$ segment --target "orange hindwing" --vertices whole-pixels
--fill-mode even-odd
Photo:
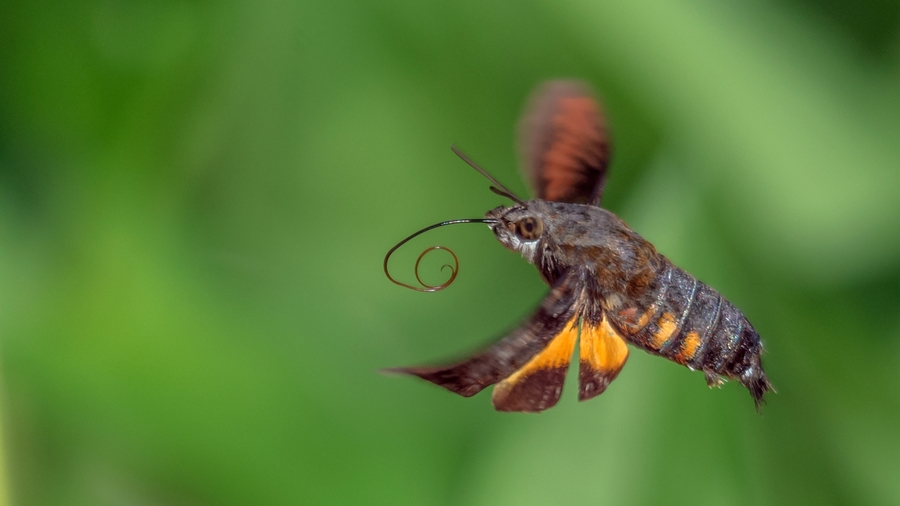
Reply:
[[[604,392],[610,382],[617,376],[627,360],[629,351],[625,341],[610,325],[608,320],[605,316],[597,327],[593,326],[586,322],[582,327],[580,342],[579,400],[586,400],[594,397]]]
[[[511,375],[497,384],[492,392],[492,400],[496,409],[502,411],[539,412],[554,406],[559,400],[578,334],[578,317],[571,319],[561,332],[553,338],[546,348],[537,354],[527,363]]]

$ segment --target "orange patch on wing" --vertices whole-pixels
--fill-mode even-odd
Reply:
[[[653,339],[651,343],[653,348],[657,350],[661,348],[673,334],[676,330],[676,322],[674,317],[675,316],[668,312],[663,314],[661,318],[657,321],[658,331],[653,335]]]
[[[617,376],[627,360],[629,351],[626,342],[611,326],[608,320],[604,318],[599,326],[593,327],[587,324],[583,326],[580,343],[580,371],[579,375],[580,385],[579,400],[585,400],[591,398],[603,392],[611,381]]]
[[[693,358],[701,343],[699,334],[695,331],[691,331],[687,335],[684,340],[681,350],[676,354],[675,359],[678,362],[684,364]]]
[[[496,409],[503,411],[537,412],[554,406],[559,400],[568,367],[573,353],[578,331],[578,318],[573,318],[559,334],[551,341],[547,347],[514,373],[496,385],[492,394],[492,401]]]

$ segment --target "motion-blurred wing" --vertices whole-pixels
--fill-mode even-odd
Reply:
[[[533,379],[521,384],[529,375],[524,374],[511,378],[518,370],[538,371],[537,364],[558,364],[540,357],[562,356],[565,347],[569,347],[568,356],[571,356],[574,343],[573,326],[576,298],[580,287],[575,285],[580,276],[564,275],[546,298],[532,317],[520,327],[504,338],[471,358],[449,366],[400,368],[392,370],[417,376],[466,397],[474,395],[488,386],[510,377],[509,387],[501,387],[508,393],[498,402],[498,393],[494,395],[495,407],[500,410],[537,411],[552,406],[558,398],[558,392],[555,397],[537,393],[529,394],[512,387],[516,384],[528,385],[527,392],[537,392]],[[569,359],[564,362],[567,367]]]
[[[617,376],[627,360],[629,351],[625,340],[610,325],[605,315],[599,325],[593,326],[586,321],[583,323],[580,341],[579,400],[584,401],[603,393],[611,381]]]
[[[605,183],[610,150],[607,127],[600,104],[586,84],[579,81],[550,81],[539,87],[533,94],[520,121],[519,133],[522,167],[526,177],[531,183],[538,198],[553,201],[599,205]]]

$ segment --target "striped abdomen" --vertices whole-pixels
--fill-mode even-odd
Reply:
[[[762,347],[758,334],[743,313],[716,291],[665,259],[655,281],[648,288],[649,292],[642,299],[645,306],[613,313],[611,319],[619,332],[631,343],[651,353],[660,355],[693,369],[703,370],[710,386],[720,383],[720,376],[736,379],[749,390],[758,407],[764,394],[772,388],[762,368],[760,355]]]

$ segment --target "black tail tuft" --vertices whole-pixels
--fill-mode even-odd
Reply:
[[[749,391],[754,400],[757,412],[760,412],[762,403],[764,405],[764,395],[770,391],[775,391],[768,379],[763,372],[761,368],[757,369],[758,373],[751,376],[745,380],[742,379],[741,382]]]

